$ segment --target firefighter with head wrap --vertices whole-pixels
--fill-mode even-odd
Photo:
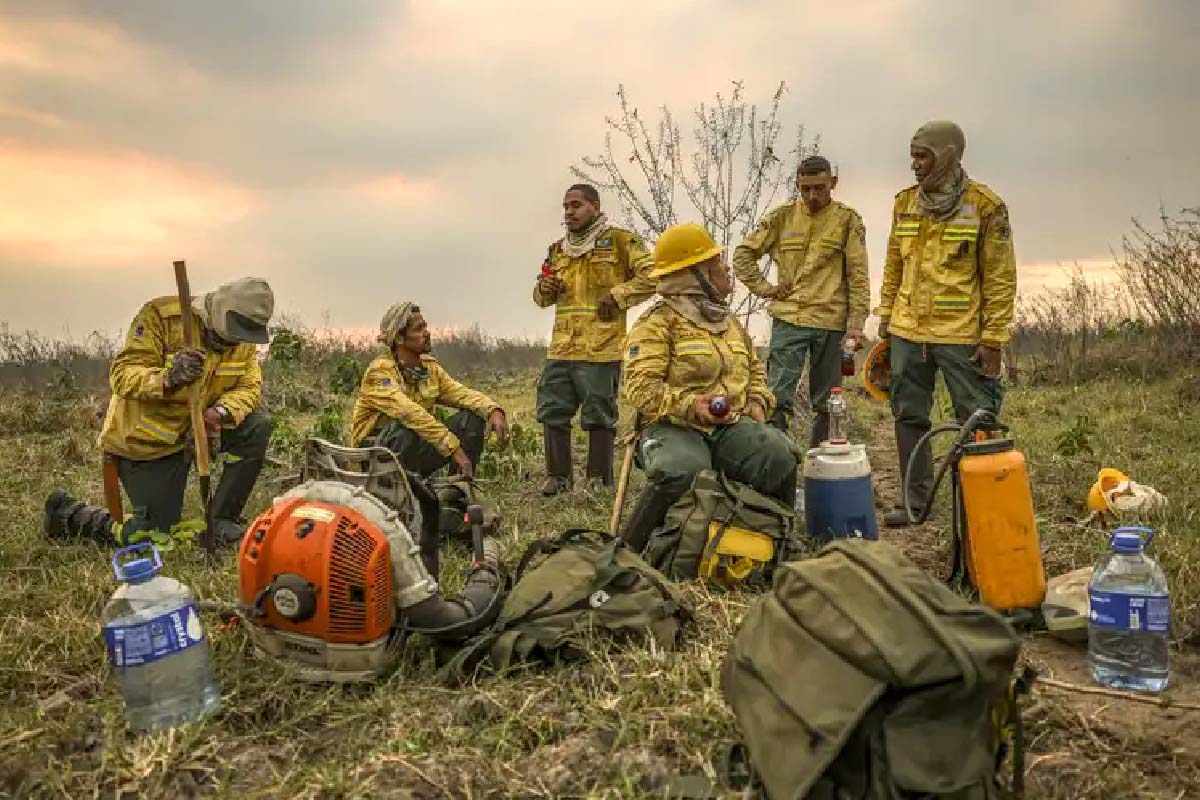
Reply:
[[[752,295],[770,299],[768,311],[773,320],[767,374],[776,402],[776,412],[771,422],[786,432],[790,423],[796,389],[806,360],[809,366],[808,393],[815,416],[810,438],[814,447],[828,435],[829,416],[825,410],[832,388],[841,385],[841,355],[844,345],[860,349],[870,296],[865,228],[857,211],[831,198],[838,181],[826,157],[815,155],[802,160],[797,174],[799,199],[770,211],[734,253],[733,268]],[[771,284],[759,269],[759,259],[768,253],[777,266],[777,285]]]
[[[907,471],[909,458],[921,437],[929,430],[935,375],[941,371],[960,423],[978,408],[999,413],[1003,392],[1001,381],[1001,347],[1009,340],[1016,290],[1016,272],[1011,229],[1005,204],[989,187],[968,178],[961,164],[966,137],[954,122],[934,121],[921,126],[911,140],[910,155],[918,183],[896,194],[879,309],[881,338],[890,338],[890,396],[902,477]],[[927,448],[917,455],[910,480],[912,505],[916,512],[928,503],[932,479],[931,456]],[[897,527],[908,524],[908,516],[901,507],[885,516],[886,524]]]
[[[189,387],[199,382],[209,434],[219,434],[225,464],[211,504],[216,542],[237,543],[243,534],[241,514],[261,469],[272,429],[271,417],[260,408],[262,379],[255,346],[269,342],[268,327],[275,303],[270,286],[259,278],[242,278],[192,300],[199,349],[185,348],[180,304],[176,296],[161,297],[144,304],[129,329],[124,346],[110,364],[111,400],[99,439],[100,448],[117,463],[119,477],[132,506],[132,516],[114,528],[118,542],[128,544],[148,538],[164,543],[180,522],[187,477],[193,458],[188,399]],[[46,501],[45,531],[54,538],[112,540],[114,529],[109,513],[56,492]]]
[[[648,425],[638,444],[638,457],[649,481],[620,535],[638,552],[674,502],[689,488],[697,472],[710,468],[790,505],[794,501],[798,451],[784,433],[765,423],[776,405],[751,339],[727,305],[733,278],[721,257],[722,249],[701,225],[682,223],[668,228],[656,242],[653,273],[661,300],[636,322],[627,339],[625,350],[625,397]],[[723,398],[725,408],[713,404],[714,398]]]
[[[375,359],[365,372],[353,410],[350,436],[351,446],[379,445],[394,451],[405,468],[426,478],[450,462],[452,471],[472,479],[486,440],[494,429],[501,444],[509,434],[506,413],[494,400],[455,381],[431,354],[431,333],[419,307],[409,301],[390,306],[380,324],[379,340],[390,352]],[[444,425],[432,412],[437,405],[459,409]]]
[[[626,330],[626,310],[653,295],[653,282],[648,276],[652,261],[639,236],[609,224],[595,188],[585,183],[570,186],[563,201],[566,236],[550,245],[532,296],[538,307],[555,307],[555,318],[547,361],[537,387],[537,418],[544,428],[547,479],[541,492],[548,496],[569,490],[572,485],[571,420],[579,411],[582,429],[588,432],[589,444],[586,475],[611,486],[622,346]]]

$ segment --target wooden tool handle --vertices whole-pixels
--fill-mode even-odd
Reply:
[[[208,439],[202,402],[200,380],[189,385],[189,409],[195,449],[195,457],[198,474],[202,477],[208,477],[210,473],[210,460]],[[189,348],[197,348],[198,344],[193,319],[190,290],[185,261],[174,261],[174,268],[182,319],[184,344]]]

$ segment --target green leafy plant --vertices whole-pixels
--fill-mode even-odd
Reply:
[[[1091,438],[1097,433],[1095,421],[1088,415],[1077,415],[1070,426],[1056,435],[1055,440],[1055,449],[1058,454],[1068,458],[1083,454],[1094,454]]]
[[[330,389],[335,393],[344,396],[350,396],[358,389],[361,384],[365,368],[359,360],[349,355],[343,355],[337,359],[329,382]]]

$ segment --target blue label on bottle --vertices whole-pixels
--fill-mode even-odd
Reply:
[[[118,669],[144,665],[168,657],[204,641],[203,631],[195,605],[188,604],[170,612],[133,625],[106,625],[103,630],[111,664]]]
[[[1169,633],[1170,615],[1169,597],[1165,595],[1132,595],[1124,593],[1089,589],[1090,622],[1097,627],[1142,632]]]

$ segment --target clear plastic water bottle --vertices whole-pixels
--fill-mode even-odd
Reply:
[[[847,442],[848,425],[847,414],[848,407],[844,396],[841,387],[834,387],[827,404],[827,409],[829,416],[829,425],[827,441],[831,443],[843,443]]]
[[[1170,607],[1167,580],[1159,565],[1143,552],[1154,536],[1154,532],[1146,528],[1121,527],[1110,538],[1111,553],[1101,557],[1094,570],[1089,590],[1089,662],[1093,678],[1102,685],[1120,689],[1150,692],[1160,692],[1168,685]]]
[[[220,691],[212,673],[208,646],[191,590],[176,580],[157,575],[162,566],[161,556],[151,543],[142,543],[116,551],[112,559],[115,577],[122,583],[104,607],[101,617],[103,634],[116,680],[124,699],[126,719],[134,732],[161,729],[207,717],[220,707]],[[143,556],[125,560],[141,552]]]

